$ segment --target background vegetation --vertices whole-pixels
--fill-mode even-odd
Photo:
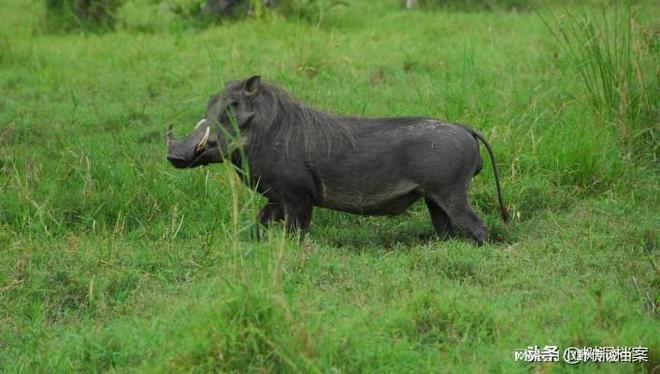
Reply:
[[[0,204],[0,372],[93,370],[182,371],[249,371],[272,370],[311,372],[405,371],[478,372],[570,371],[567,365],[514,363],[513,350],[531,345],[587,346],[646,345],[652,352],[648,365],[581,365],[577,368],[595,372],[651,372],[657,365],[660,345],[658,315],[658,77],[658,4],[641,1],[629,6],[548,4],[528,10],[509,7],[505,1],[459,8],[430,6],[407,12],[399,1],[358,1],[286,15],[269,11],[217,25],[204,25],[173,11],[172,2],[129,0],[113,11],[114,32],[102,27],[53,29],[46,1],[0,1]],[[175,170],[165,161],[164,129],[172,121],[181,136],[203,116],[206,100],[227,81],[257,73],[283,86],[307,102],[334,111],[375,116],[426,115],[474,125],[490,139],[500,166],[505,197],[515,222],[504,228],[498,217],[492,172],[486,171],[475,179],[470,195],[490,227],[492,242],[480,248],[461,238],[437,241],[423,204],[396,218],[355,216],[316,209],[310,236],[301,244],[284,236],[280,225],[272,228],[263,242],[251,240],[249,233],[262,198],[242,187],[226,164],[186,171]]]

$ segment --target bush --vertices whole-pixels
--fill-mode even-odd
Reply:
[[[180,18],[186,20],[192,20],[200,18],[205,7],[205,2],[201,0],[173,0],[168,3],[171,11]]]
[[[51,24],[57,28],[68,30],[74,29],[103,30],[113,29],[116,21],[116,12],[120,6],[124,3],[124,0],[46,0],[47,13],[47,17]]]
[[[632,156],[649,156],[655,159],[658,152],[657,133],[654,123],[658,105],[658,95],[654,94],[660,86],[660,78],[655,71],[655,64],[659,56],[657,51],[643,39],[643,31],[631,6],[627,5],[623,9],[615,3],[610,7],[603,5],[600,12],[589,12],[584,7],[575,11],[567,10],[561,15],[550,14],[541,16],[565,56],[574,67],[585,89],[584,95],[585,99],[600,118],[599,124],[607,131],[612,131],[619,139],[624,158]]]
[[[276,2],[279,12],[286,17],[289,17],[310,22],[320,26],[323,22],[327,14],[335,8],[339,6],[347,6],[348,3],[338,0],[281,0]]]
[[[513,11],[529,11],[533,6],[533,2],[522,0],[418,0],[418,5],[423,8],[438,8],[461,11],[489,11],[501,9]]]
[[[323,23],[327,15],[336,7],[349,5],[344,1],[336,0],[222,0],[171,0],[170,9],[182,19],[199,21],[206,23],[220,21],[224,19],[238,19],[248,16],[260,18],[276,12],[287,18],[309,22],[319,26]]]

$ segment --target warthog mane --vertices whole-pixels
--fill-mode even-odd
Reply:
[[[255,100],[255,121],[257,125],[262,127],[261,136],[268,136],[272,134],[279,139],[285,139],[287,149],[302,143],[306,152],[318,155],[329,154],[334,147],[344,145],[353,145],[355,141],[354,131],[340,115],[314,108],[293,97],[283,89],[263,81],[260,86],[260,94]]]

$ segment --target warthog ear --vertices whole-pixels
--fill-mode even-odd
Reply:
[[[259,75],[256,75],[249,78],[243,82],[243,84],[242,89],[245,96],[250,97],[254,96],[258,93],[260,85],[260,79],[261,79]]]

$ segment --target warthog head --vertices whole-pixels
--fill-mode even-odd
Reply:
[[[218,163],[229,157],[240,143],[240,135],[239,130],[249,124],[255,116],[253,109],[255,100],[259,91],[260,77],[255,76],[241,82],[231,82],[226,85],[223,93],[210,98],[207,108],[207,116],[198,122],[193,132],[186,137],[178,140],[173,138],[172,125],[168,128],[167,135],[168,154],[167,159],[177,168],[191,168],[212,163]]]

